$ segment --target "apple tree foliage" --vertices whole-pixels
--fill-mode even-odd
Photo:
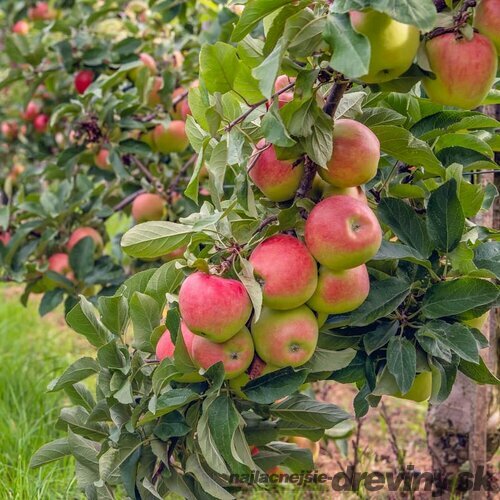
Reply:
[[[73,454],[78,482],[89,498],[111,498],[113,488],[122,488],[130,498],[162,498],[169,490],[187,498],[232,498],[228,475],[279,466],[296,473],[314,468],[310,452],[283,441],[286,436],[302,436],[315,440],[351,415],[342,409],[299,392],[304,383],[323,380],[357,384],[353,413],[362,417],[387,394],[407,393],[419,372],[432,372],[432,405],[447,398],[459,371],[480,384],[499,382],[480,358],[487,339],[463,321],[480,317],[498,302],[499,232],[474,222],[477,215],[491,207],[497,191],[479,182],[481,171],[495,169],[498,121],[479,112],[446,108],[427,99],[419,81],[429,69],[417,62],[399,79],[379,85],[365,85],[359,78],[367,71],[371,48],[366,38],[353,30],[347,11],[371,7],[426,33],[453,20],[450,8],[438,17],[433,1],[334,0],[320,1],[248,0],[240,17],[221,2],[148,2],[152,17],[146,26],[128,20],[120,2],[102,2],[102,10],[83,0],[64,7],[64,17],[44,25],[26,40],[8,34],[4,58],[17,61],[5,75],[3,87],[31,82],[34,93],[43,80],[51,109],[51,131],[37,141],[23,136],[12,147],[30,161],[3,221],[11,217],[14,237],[2,254],[5,264],[24,281],[41,271],[39,257],[73,227],[91,221],[104,225],[116,244],[94,263],[92,248],[75,248],[88,285],[110,273],[108,292],[90,301],[82,295],[66,316],[67,323],[96,349],[96,356],[80,358],[49,386],[49,391],[64,391],[72,405],[62,409],[57,426],[68,435],[42,447],[31,462],[35,467]],[[353,118],[369,127],[380,140],[382,155],[377,176],[364,188],[384,231],[383,246],[368,265],[372,286],[366,302],[351,314],[331,315],[322,327],[316,352],[308,363],[296,369],[286,368],[251,379],[243,388],[226,383],[221,363],[203,372],[204,382],[185,384],[173,380],[194,370],[179,331],[178,290],[185,276],[194,269],[217,269],[245,284],[257,315],[262,305],[261,289],[247,260],[252,248],[271,235],[287,231],[302,237],[305,219],[317,200],[311,188],[315,170],[324,167],[331,155],[334,122],[341,117]],[[145,71],[133,87],[126,77],[143,48],[159,57],[180,44],[187,52],[182,70],[187,82],[199,78],[199,86],[190,89],[186,128],[195,156],[190,178],[182,185],[184,211],[166,220],[135,225],[118,241],[123,227],[109,229],[114,204],[140,187],[165,188],[189,157],[158,158],[130,131],[143,130],[165,117],[162,110],[151,110],[144,102],[150,80]],[[281,157],[304,161],[308,166],[297,196],[288,203],[272,203],[260,194],[246,174],[255,144],[263,138],[275,146]],[[96,172],[88,158],[88,129],[83,127],[84,142],[68,142],[69,132],[94,122],[112,144],[113,173]],[[83,66],[93,67],[99,76],[83,96],[70,95],[70,75]],[[155,344],[167,326],[176,341],[175,358],[155,361]],[[293,99],[281,108],[273,86],[281,73],[294,77]],[[164,75],[166,107],[177,72],[166,64]],[[183,257],[160,265],[156,259],[185,246]],[[81,382],[89,377],[96,377],[95,394]],[[485,102],[498,103],[498,92],[493,88]],[[137,160],[150,167],[151,177],[137,167]],[[208,181],[200,178],[203,165],[208,170]],[[449,7],[460,9],[460,2],[447,2]],[[62,146],[55,141],[59,131],[63,136]],[[260,452],[253,456],[249,446],[257,446]]]

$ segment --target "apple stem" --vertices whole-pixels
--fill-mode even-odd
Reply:
[[[463,4],[456,14],[453,18],[454,21],[453,26],[447,28],[443,27],[438,27],[431,31],[425,35],[425,39],[429,40],[431,39],[447,33],[455,33],[458,37],[460,34],[460,30],[468,21],[472,14],[470,10],[477,6],[477,0],[465,0]]]

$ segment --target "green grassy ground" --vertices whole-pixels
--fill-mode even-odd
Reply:
[[[54,429],[54,423],[58,415],[61,404],[61,393],[47,394],[45,390],[48,383],[78,354],[74,336],[64,330],[64,325],[58,325],[55,318],[39,319],[35,303],[26,309],[18,302],[19,295],[6,286],[0,289],[0,499],[5,500],[63,499],[80,498],[73,476],[73,465],[69,460],[61,461],[36,470],[29,469],[29,462],[32,455],[42,444],[61,436]]]

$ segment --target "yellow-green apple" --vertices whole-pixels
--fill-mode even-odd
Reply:
[[[461,322],[473,328],[480,330],[482,329],[489,317],[490,312],[488,311],[476,318],[468,319],[461,319]]]
[[[369,181],[376,175],[380,156],[380,143],[376,135],[366,126],[354,120],[348,119],[335,120],[333,134],[333,153],[325,168],[319,168],[318,173],[328,183],[341,188],[356,187]]]
[[[79,70],[75,75],[74,80],[74,84],[75,88],[79,94],[83,94],[92,83],[94,79],[94,72],[89,69]]]
[[[329,314],[327,313],[317,313],[317,317],[318,325],[320,328],[325,324],[329,316]]]
[[[370,43],[371,51],[368,73],[361,79],[368,83],[381,83],[395,79],[409,69],[416,55],[420,41],[418,28],[412,25],[400,23],[387,15],[370,9],[350,12],[350,19],[354,30],[368,38]]]
[[[249,259],[258,278],[263,281],[263,303],[269,307],[282,310],[287,309],[293,309],[305,303],[315,291],[317,283],[317,264],[304,244],[292,235],[278,234],[265,240],[254,249]]]
[[[319,313],[338,314],[346,313],[357,309],[367,298],[370,288],[369,275],[366,267],[363,263],[361,266],[339,271],[333,271],[323,266],[320,269],[317,288],[307,304],[310,308]]]
[[[149,130],[140,136],[140,140],[145,143],[154,151],[156,151],[156,146],[154,142],[153,130]]]
[[[30,29],[29,24],[24,20],[18,20],[12,27],[12,32],[21,35],[27,35]]]
[[[185,123],[180,120],[175,120],[170,122],[167,126],[160,124],[155,127],[153,131],[153,138],[156,149],[161,153],[165,154],[174,153],[172,152],[179,153],[185,150],[189,146],[189,141],[185,129]]]
[[[474,27],[482,34],[486,36],[494,43],[498,55],[500,55],[500,0],[481,0],[475,11],[474,22]]]
[[[29,101],[22,115],[22,118],[27,121],[32,121],[39,115],[41,108],[40,110],[40,106],[36,101],[30,100],[32,101]]]
[[[420,402],[428,400],[430,398],[432,391],[432,373],[429,371],[425,371],[416,375],[413,383],[409,391],[404,394],[397,392],[391,395],[398,398],[399,398]]]
[[[48,269],[52,271],[60,274],[71,280],[74,280],[74,275],[71,268],[68,254],[59,252],[51,255],[48,259]]]
[[[103,241],[101,236],[98,231],[91,227],[84,226],[76,229],[70,236],[66,246],[69,253],[75,245],[82,239],[86,237],[91,237],[95,243],[96,251],[102,250],[103,246]]]
[[[163,87],[163,79],[160,77],[155,77],[153,80],[152,87],[148,97],[148,105],[152,107],[159,105],[161,102],[161,96],[159,92]]]
[[[9,231],[1,231],[0,229],[0,242],[3,246],[7,246],[9,243],[11,239],[11,235]]]
[[[273,145],[266,146],[265,140],[261,140],[257,145],[257,149],[253,153],[258,156],[249,171],[250,178],[263,194],[270,200],[276,202],[281,202],[289,200],[294,197],[302,179],[304,168],[302,164],[294,167],[293,162],[278,160]]]
[[[101,148],[94,156],[94,164],[99,168],[103,170],[110,170],[111,168],[111,164],[109,160],[109,150],[105,149],[106,148]]]
[[[299,448],[308,449],[311,451],[313,460],[315,463],[319,457],[320,451],[320,443],[317,441],[313,441],[307,438],[299,436],[295,436],[290,438],[290,442],[296,444]]]
[[[341,195],[345,195],[350,196],[363,202],[368,203],[366,195],[364,189],[360,186],[344,188],[340,188],[329,184],[323,189],[323,198],[327,198],[332,196]]]
[[[55,10],[51,8],[47,2],[37,2],[34,7],[28,8],[28,18],[31,20],[36,21],[51,20],[55,18],[56,14]]]
[[[312,357],[318,340],[318,323],[314,314],[307,306],[303,305],[295,309],[281,311],[263,307],[259,319],[252,322],[251,330],[254,341],[256,352],[263,361],[279,368],[290,366],[295,367],[303,365]]]
[[[144,67],[148,69],[151,75],[155,75],[157,72],[157,66],[155,61],[152,56],[147,53],[139,53],[139,59],[141,62],[140,66],[129,71],[128,75],[133,82],[135,82],[138,76],[140,69]]]
[[[155,221],[163,219],[166,214],[166,208],[164,199],[160,195],[151,193],[143,193],[135,198],[132,204],[131,212],[133,217],[137,223],[140,223],[148,221]]]
[[[251,363],[254,355],[254,347],[252,337],[247,328],[244,325],[239,331],[228,340],[222,343],[216,343],[200,336],[195,336],[192,343],[192,357],[195,365],[206,370],[218,362],[222,362],[225,372],[225,380],[233,379],[244,373]]]
[[[191,112],[188,101],[187,96],[184,95],[186,91],[183,87],[178,87],[173,91],[172,96],[172,101],[176,101],[183,96],[181,100],[171,107],[173,108],[170,113],[173,119],[185,121],[187,117]]]
[[[490,90],[495,79],[497,68],[497,55],[495,47],[490,39],[476,32],[471,39],[459,38],[453,33],[447,33],[426,41],[425,48],[430,67],[435,76],[434,78],[428,77],[423,78],[422,83],[425,90],[430,99],[437,103],[467,109],[472,109],[479,106]]]
[[[292,78],[287,75],[281,75],[277,77],[274,87],[276,93],[288,86],[295,81],[295,78]],[[294,96],[293,90],[289,90],[282,93],[278,96],[278,102],[279,108],[283,107],[284,105],[293,100]]]
[[[241,330],[250,317],[252,310],[252,304],[244,286],[237,280],[224,278],[200,272],[195,272],[186,278],[181,286],[179,294],[179,305],[181,315],[188,328],[196,334],[204,336],[214,342],[221,343],[226,341]]]
[[[305,237],[306,245],[314,258],[324,266],[332,270],[342,270],[359,266],[372,258],[377,252],[381,245],[382,233],[380,225],[373,211],[364,203],[349,196],[340,195],[327,198],[316,205],[310,213],[305,225]]]
[[[49,121],[49,116],[43,113],[36,116],[33,121],[33,126],[36,132],[40,133],[44,133],[47,129]]]

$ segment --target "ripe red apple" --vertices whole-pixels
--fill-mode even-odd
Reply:
[[[75,245],[82,239],[86,237],[91,237],[94,241],[97,251],[102,250],[103,246],[103,241],[101,236],[94,228],[88,227],[80,227],[72,232],[66,246],[69,253]]]
[[[139,53],[139,59],[142,65],[129,71],[128,75],[133,82],[135,82],[138,76],[139,72],[142,67],[146,67],[149,71],[151,75],[157,74],[157,66],[155,61],[152,56],[147,53]]]
[[[380,83],[395,79],[409,69],[417,53],[420,41],[418,28],[412,25],[402,23],[397,21],[386,14],[370,9],[365,9],[361,11],[350,11],[350,19],[354,30],[368,38],[371,50],[369,68],[368,73],[361,79],[368,83]]]
[[[475,11],[474,21],[474,25],[480,33],[488,37],[496,47],[497,53],[500,57],[500,0],[481,0]]]
[[[16,122],[2,122],[1,127],[1,131],[4,136],[7,140],[13,140],[17,137],[18,133],[18,126]]]
[[[151,193],[143,193],[135,198],[132,204],[131,212],[133,217],[137,223],[143,223],[141,222],[160,220],[165,217],[166,213],[165,201],[160,195]]]
[[[94,72],[89,69],[84,69],[77,72],[74,78],[74,85],[76,89],[79,94],[83,94],[92,83],[94,79]]]
[[[292,235],[278,234],[267,239],[258,245],[253,251],[250,257],[250,262],[253,266],[256,276],[263,281],[263,303],[269,307],[282,310],[295,308],[305,303],[313,294],[317,284],[317,264],[304,244]]]
[[[283,311],[274,310],[267,307],[263,308],[257,322],[253,321],[251,329],[257,354],[267,363],[280,368],[288,366],[296,367],[305,364],[313,355],[318,339],[318,324],[314,313],[307,307],[303,305],[295,309]]]
[[[153,131],[153,138],[156,149],[161,153],[165,154],[182,152],[189,146],[189,141],[185,129],[185,122],[178,120],[173,120],[166,127],[161,124],[157,125]]]
[[[275,92],[278,92],[286,87],[295,81],[295,78],[292,78],[287,75],[281,75],[276,78],[274,89],[275,87]],[[289,90],[279,95],[278,102],[279,108],[282,108],[284,105],[293,100],[294,96],[293,90]]]
[[[315,206],[310,213],[305,225],[305,239],[307,247],[318,262],[332,270],[341,270],[359,266],[372,258],[377,252],[381,244],[382,232],[378,221],[372,210],[364,203],[349,196],[338,195],[325,199]]]
[[[320,269],[318,285],[313,295],[307,304],[310,308],[319,313],[338,314],[346,313],[357,309],[365,300],[368,295],[370,288],[370,284],[368,272],[364,264],[357,267],[340,271],[333,271],[323,266]]]
[[[56,16],[56,12],[51,8],[47,2],[37,2],[35,6],[28,9],[28,18],[34,21],[53,20]]]
[[[197,366],[206,370],[218,362],[222,362],[224,367],[226,380],[234,379],[243,373],[251,364],[254,354],[254,347],[252,337],[247,328],[244,327],[228,340],[222,343],[216,343],[199,336],[195,336],[192,343],[192,353],[193,361]]]
[[[366,126],[354,120],[348,119],[340,119],[335,121],[333,135],[333,152],[326,168],[319,168],[318,173],[325,181],[335,186],[343,188],[359,186],[371,180],[376,175],[380,156],[380,143],[376,135]]]
[[[148,105],[152,107],[156,106],[160,104],[162,99],[159,92],[163,87],[163,78],[161,77],[155,77],[153,81],[152,87],[148,98]]]
[[[64,276],[71,280],[74,280],[74,275],[69,262],[69,258],[68,254],[64,253],[56,253],[51,255],[48,259],[48,269]]]
[[[172,358],[174,354],[175,349],[175,345],[172,341],[170,333],[168,328],[160,338],[157,344],[156,349],[156,357],[161,361],[166,358]],[[181,332],[186,349],[190,357],[192,358],[192,346],[195,334],[190,331],[187,327],[184,322],[181,322]]]
[[[21,35],[25,35],[29,33],[30,28],[28,23],[24,20],[18,20],[12,27],[12,32]]]
[[[170,113],[173,119],[185,121],[188,115],[192,114],[191,113],[187,97],[185,97],[173,107]],[[179,87],[173,91],[172,96],[172,100],[175,100],[181,96],[185,93],[185,88]]]
[[[468,109],[472,109],[480,105],[490,90],[495,79],[497,68],[497,55],[495,47],[490,39],[478,33],[474,33],[472,39],[458,38],[452,33],[447,33],[426,41],[425,47],[426,53],[432,71],[435,75],[435,79],[427,77],[422,80],[423,87],[430,99],[436,103]]]
[[[270,200],[276,202],[281,202],[289,200],[294,197],[302,179],[304,168],[302,164],[293,167],[293,162],[289,161],[282,161],[277,159],[275,151],[272,145],[263,150],[265,146],[265,141],[263,138],[257,145],[257,150],[253,153],[259,156],[249,171],[249,176],[254,183],[265,196]]]
[[[327,184],[323,191],[323,198],[327,198],[333,196],[341,195],[345,195],[350,196],[362,202],[367,203],[367,198],[365,193],[362,187],[360,186],[344,188],[341,188]]]
[[[41,114],[37,115],[33,121],[33,126],[36,132],[40,133],[44,133],[47,129],[49,121],[49,116],[45,114]]]
[[[252,304],[244,286],[238,281],[207,274],[202,272],[194,272],[182,283],[179,295],[179,304],[181,315],[188,328],[198,335],[202,335],[214,342],[220,343],[224,342],[240,331],[248,320],[252,311]]]
[[[101,148],[94,156],[94,164],[99,168],[103,170],[110,170],[111,168],[111,164],[109,161],[109,150],[105,149],[106,148]]]
[[[41,110],[40,105],[35,101],[29,101],[22,115],[22,118],[27,121],[33,121],[39,114]]]
[[[6,246],[8,245],[11,239],[11,235],[9,231],[0,231],[0,243]]]

